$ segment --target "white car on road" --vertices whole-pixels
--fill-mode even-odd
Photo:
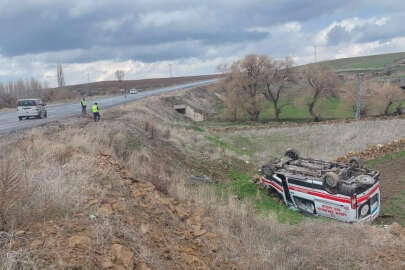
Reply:
[[[32,117],[39,118],[47,117],[47,113],[46,104],[41,101],[41,99],[18,99],[17,102],[17,109],[18,119],[21,120],[24,118],[28,118]]]
[[[136,88],[131,88],[133,89],[130,89],[129,93],[132,94],[137,94],[138,92]]]

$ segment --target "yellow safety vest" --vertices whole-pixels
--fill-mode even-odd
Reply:
[[[82,106],[86,106],[86,101],[84,100],[81,101],[82,105]]]
[[[95,113],[99,111],[98,106],[99,105],[92,105],[92,112]]]

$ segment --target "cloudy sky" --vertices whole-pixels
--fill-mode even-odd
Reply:
[[[317,46],[318,60],[392,52],[405,51],[405,2],[401,0],[327,0],[321,1],[305,0],[81,0],[0,0],[0,82],[34,77],[42,81],[46,81],[52,86],[56,85],[56,64],[63,64],[67,84],[84,83],[88,81],[114,80],[114,70],[124,69],[126,79],[137,79],[169,76],[169,64],[174,76],[193,75],[214,73],[218,64],[229,63],[249,53],[266,54],[279,58],[290,56],[300,65],[314,60],[314,46]]]

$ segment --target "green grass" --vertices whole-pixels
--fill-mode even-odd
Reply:
[[[387,199],[381,206],[381,216],[392,216],[392,218],[384,219],[384,223],[390,223],[394,221],[399,223],[405,227],[405,191],[402,191],[396,195],[392,197]],[[368,167],[374,167],[390,162],[394,160],[403,159],[405,158],[405,150],[399,152],[391,153],[375,159],[366,161],[365,164]],[[384,196],[384,193],[381,195]],[[397,176],[400,177],[402,176]]]
[[[340,119],[353,118],[354,114],[350,106],[345,103],[339,99],[334,97],[330,97],[323,100],[319,100],[315,106],[315,110],[321,117],[321,119]],[[309,101],[299,97],[289,104],[285,105],[282,109],[280,116],[280,121],[285,122],[311,122],[312,120],[311,116],[306,105]],[[265,108],[261,113],[259,118],[261,122],[266,122],[274,120],[275,117],[273,105],[269,101],[265,100],[263,106]],[[221,111],[220,118],[223,118],[226,109]],[[249,119],[246,115],[244,120]],[[238,123],[243,123],[243,121],[239,121]]]
[[[405,151],[399,151],[401,152],[397,152],[391,153],[375,159],[366,161],[363,163],[368,167],[374,167],[378,165],[386,163],[396,159],[405,158]]]
[[[250,156],[254,154],[253,153],[249,148],[249,150],[237,147],[222,140],[219,136],[214,136],[208,135],[204,137],[209,141],[213,143],[219,147],[223,149],[225,149],[240,155],[246,155]]]
[[[402,192],[386,201],[386,202],[382,204],[381,209],[382,216],[383,215],[392,215],[393,217],[391,221],[395,221],[401,224],[401,225],[405,226],[405,191],[402,191]]]
[[[272,213],[276,213],[278,220],[283,223],[296,224],[302,221],[305,217],[300,213],[291,209],[287,208],[284,204],[279,202],[268,196],[267,191],[261,189],[255,184],[249,181],[251,177],[244,173],[232,170],[229,174],[232,180],[231,189],[232,193],[242,200],[246,200],[254,205],[255,208],[259,213],[267,215]]]
[[[405,57],[404,51],[399,53],[395,53],[375,55],[357,57],[337,59],[336,60],[324,61],[323,63],[327,64],[334,68],[338,70],[354,70],[359,69],[357,70],[364,69],[362,70],[382,69],[389,65],[394,64],[398,60]]]
[[[202,132],[206,131],[201,127],[196,125],[189,125],[191,126],[186,126],[186,129],[190,129],[198,132]]]

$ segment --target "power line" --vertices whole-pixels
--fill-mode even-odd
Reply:
[[[361,76],[363,75],[362,73],[358,73],[357,76],[357,89],[356,104],[355,119],[358,120],[360,119],[361,113],[361,98],[360,94],[361,86]]]
[[[316,64],[317,60],[317,46],[316,45],[312,46],[314,47],[314,61]]]

